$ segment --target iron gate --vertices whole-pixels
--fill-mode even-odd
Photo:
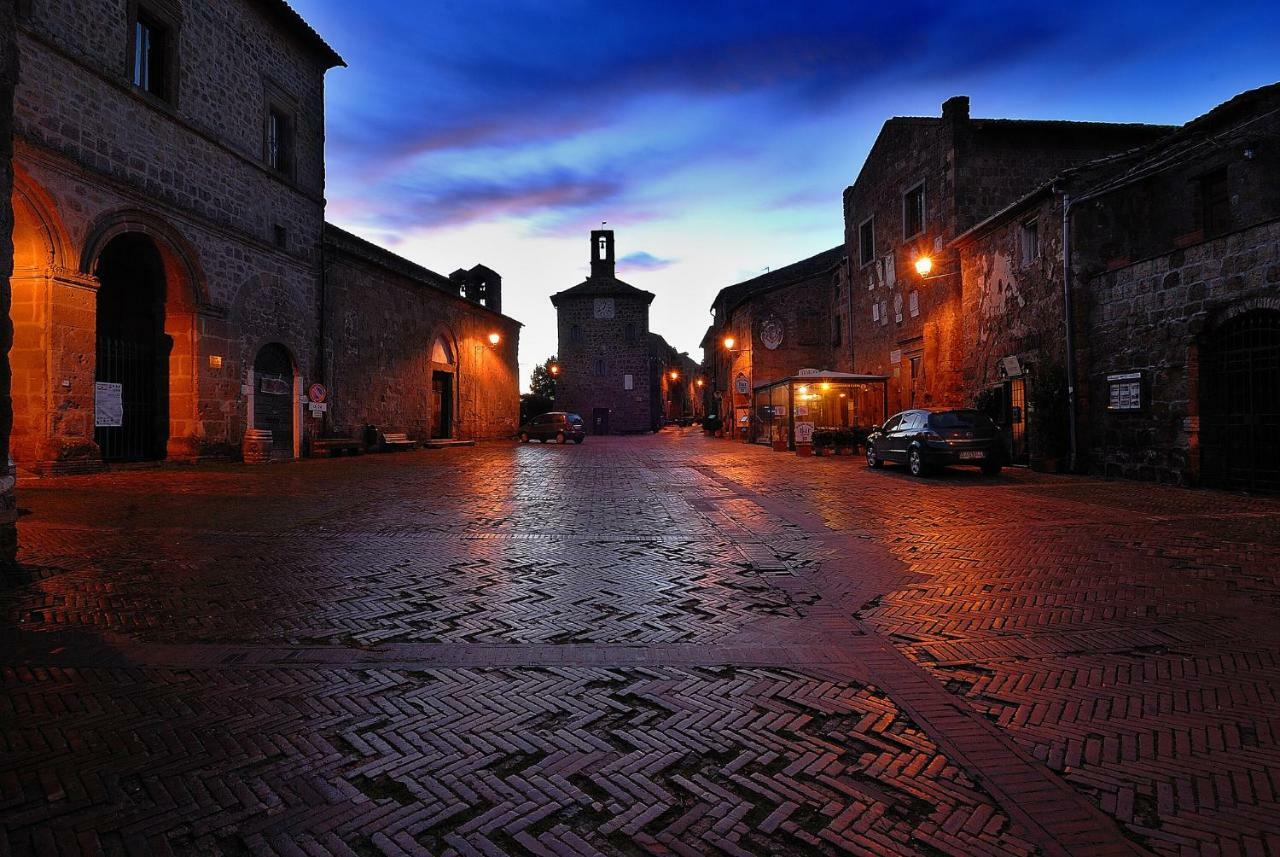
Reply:
[[[123,462],[163,458],[158,360],[161,356],[154,341],[133,340],[101,335],[97,338],[95,379],[99,382],[120,383],[123,411],[121,426],[100,426],[95,428],[95,440],[99,446],[104,460]]]
[[[1201,480],[1205,485],[1262,492],[1280,492],[1280,312],[1251,311],[1228,321],[1206,339],[1201,350],[1200,401]]]

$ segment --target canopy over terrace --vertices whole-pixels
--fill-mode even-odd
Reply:
[[[751,437],[753,441],[793,449],[797,440],[806,443],[814,431],[852,431],[861,443],[869,432],[887,419],[887,376],[855,374],[825,370],[802,370],[798,374],[755,387],[752,414]]]

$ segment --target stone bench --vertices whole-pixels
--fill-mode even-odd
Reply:
[[[316,438],[311,440],[311,456],[316,457],[333,457],[344,454],[353,455],[360,455],[363,449],[363,445],[357,438]]]
[[[387,451],[414,449],[417,445],[417,441],[409,438],[406,433],[384,433],[382,436],[382,447]]]

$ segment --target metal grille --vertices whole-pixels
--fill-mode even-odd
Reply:
[[[159,449],[159,405],[156,349],[153,342],[143,342],[100,335],[97,340],[96,357],[96,381],[122,384],[123,425],[116,427],[96,427],[95,437],[105,461],[135,461],[163,458],[163,451]]]
[[[1280,312],[1254,311],[1227,322],[1206,341],[1201,360],[1201,473],[1204,484],[1225,488],[1267,492],[1280,492]]]

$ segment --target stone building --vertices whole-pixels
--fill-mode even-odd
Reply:
[[[845,247],[840,245],[803,260],[721,289],[712,303],[713,322],[703,340],[704,369],[718,413],[733,417],[734,430],[751,409],[751,389],[793,375],[803,368],[831,368],[835,353],[847,340],[844,316],[832,314],[832,294],[843,280],[845,268]]]
[[[324,264],[324,75],[343,60],[282,0],[86,0],[76,3],[22,3],[16,38],[21,61],[14,114],[13,430],[11,452],[22,469],[63,472],[91,469],[113,461],[235,457],[248,428],[270,429],[276,457],[302,455],[310,438],[336,426],[301,406],[312,382],[329,384],[328,369],[351,364],[325,364],[322,338],[339,335],[321,287]],[[452,326],[464,347],[455,286],[449,298],[436,288],[417,290],[415,313]],[[491,318],[501,283],[485,275],[467,282],[468,297],[484,292],[486,307],[470,304],[486,323],[511,328]],[[371,386],[349,385],[339,392],[354,399],[326,404],[351,417],[385,413],[359,397],[372,395]],[[493,426],[454,424],[481,435],[496,433],[506,416]],[[428,376],[404,377],[402,383],[430,387]],[[377,296],[371,311],[401,298]],[[514,365],[514,334],[503,354]],[[420,424],[405,411],[406,429]],[[478,404],[472,414],[498,413]],[[432,339],[415,344],[429,352]]]
[[[1061,389],[1061,431],[1042,415],[1026,420],[1033,452],[1074,457],[1076,468],[1135,478],[1270,491],[1280,490],[1280,242],[1280,84],[1244,93],[1146,147],[1062,173],[959,238],[968,346],[964,374],[966,395],[975,397],[992,385],[1048,384],[1038,404],[1052,406],[1069,367],[1075,395]],[[1062,437],[1036,440],[1037,426]],[[1064,281],[1069,271],[1071,302],[1065,301]],[[1045,367],[1061,367],[1060,382]],[[1073,318],[1068,339],[1067,306]]]
[[[501,278],[482,265],[470,270],[484,272],[487,307],[459,294],[459,278],[441,276],[331,225],[325,225],[325,291],[327,324],[325,362],[333,401],[327,417],[329,433],[358,437],[367,424],[422,440],[513,437],[517,430],[519,382],[516,358],[521,324],[501,314]]]
[[[649,308],[655,295],[617,279],[613,230],[596,230],[591,233],[590,276],[580,284],[550,296],[557,313],[559,375],[556,388],[556,407],[581,414],[590,432],[597,434],[642,432],[658,429],[661,412],[655,389],[649,332]]]
[[[685,352],[678,351],[661,336],[651,332],[649,336],[650,345],[651,385],[656,399],[659,418],[668,422],[683,418],[699,418],[703,415],[701,390],[704,383],[699,365]]]
[[[845,252],[849,261],[849,292],[836,298],[832,316],[850,312],[851,348],[841,350],[832,369],[890,376],[888,410],[956,405],[965,402],[963,375],[964,346],[958,259],[947,247],[953,238],[1009,204],[1063,169],[1152,142],[1172,130],[1163,126],[970,118],[968,97],[958,96],[944,103],[941,117],[894,117],[884,124],[854,184],[844,191]],[[922,277],[914,267],[921,257],[929,257],[933,269]]]

